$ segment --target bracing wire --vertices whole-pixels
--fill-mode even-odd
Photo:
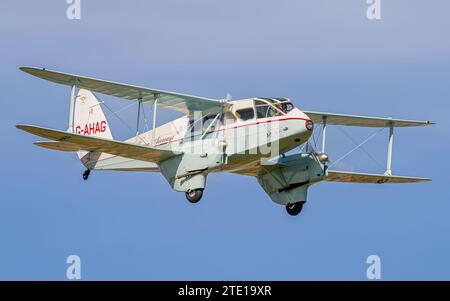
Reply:
[[[322,132],[323,131],[317,130],[318,134],[317,135],[316,130],[314,130],[313,134],[307,142],[300,146],[299,151],[301,152],[305,151],[309,151],[309,149],[313,149],[311,150],[316,151],[317,147],[317,144],[321,136]],[[312,140],[313,144],[309,142]],[[320,127],[319,128],[320,130]]]
[[[342,156],[331,164],[328,166],[330,167],[336,164],[344,159],[356,150],[369,141],[374,137],[380,132],[386,128],[387,127],[384,127],[380,129],[372,134],[362,142],[355,147],[351,150]]]
[[[142,112],[144,119],[144,131],[149,130],[148,122],[146,121],[148,121],[145,113],[145,107],[143,103],[142,106]]]
[[[123,109],[119,110],[120,111],[115,112],[104,102],[106,101],[102,101],[101,104],[103,104],[111,113],[113,115],[120,121],[121,121],[123,125],[130,130],[130,132],[134,133],[134,130],[129,126],[127,122],[122,119],[116,112],[123,111]],[[139,139],[145,144],[149,144],[140,136],[135,136]]]
[[[360,149],[376,164],[383,169],[384,168],[382,164],[377,161],[365,148],[361,146]],[[343,128],[339,127],[337,128],[352,142],[356,145],[358,144]],[[384,129],[383,127],[382,129]]]
[[[114,112],[111,110],[110,109],[111,113],[107,114],[106,117],[110,116],[111,115],[115,115],[126,110],[127,109],[128,109],[134,105],[134,104],[132,101],[129,105],[125,106],[118,110]],[[105,104],[105,102],[103,101],[101,101],[100,104]]]
[[[312,138],[314,144],[314,148],[317,148],[317,142],[318,138],[316,133],[313,133],[316,131],[313,131]]]

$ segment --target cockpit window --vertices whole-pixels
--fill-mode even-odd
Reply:
[[[276,110],[273,106],[264,101],[259,100],[255,100],[255,105],[257,116],[257,118],[267,118],[282,115],[281,113]]]
[[[244,108],[246,109],[241,109],[236,111],[236,114],[238,118],[245,121],[246,120],[248,120],[254,118],[254,112],[253,108]]]
[[[259,118],[264,118],[269,117],[280,116],[286,114],[291,111],[294,107],[288,98],[260,98],[255,100],[255,105],[257,112]],[[269,108],[263,106],[269,106],[272,110],[270,113]],[[257,108],[260,107],[260,109]]]
[[[274,105],[280,109],[280,110],[286,114],[291,111],[294,107],[291,102],[281,102]]]

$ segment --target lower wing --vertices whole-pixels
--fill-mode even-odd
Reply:
[[[431,181],[431,179],[427,178],[410,177],[402,176],[391,176],[379,174],[360,173],[329,170],[325,179],[327,181],[337,182],[358,183],[372,183],[376,184],[393,183],[410,183]]]
[[[132,159],[156,163],[176,155],[182,154],[179,152],[175,152],[169,149],[158,148],[118,141],[88,136],[57,130],[50,129],[29,125],[18,125],[15,127],[31,134],[59,142],[58,144],[54,144],[38,142],[37,145],[53,149],[57,149],[65,151],[86,151],[106,153]]]

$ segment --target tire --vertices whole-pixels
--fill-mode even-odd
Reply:
[[[86,180],[84,181],[88,180],[90,174],[90,170],[88,168],[83,174],[83,180]]]
[[[298,203],[294,203],[286,205],[286,209],[289,215],[294,216],[298,215],[302,210],[303,206],[305,202],[296,202]]]
[[[186,197],[187,200],[191,203],[195,203],[199,202],[202,197],[203,193],[203,189],[193,189],[195,190],[191,190],[185,193]]]

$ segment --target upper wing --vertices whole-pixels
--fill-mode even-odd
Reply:
[[[329,170],[325,179],[327,181],[341,182],[356,183],[372,183],[376,184],[391,183],[410,183],[431,181],[431,179],[425,178],[410,177],[398,176],[390,176],[378,174],[359,173],[351,172],[345,172],[341,171]]]
[[[71,151],[79,150],[108,153],[114,155],[142,161],[158,163],[158,162],[171,157],[182,153],[172,151],[168,149],[156,148],[106,139],[95,137],[81,135],[67,132],[28,125],[17,125],[16,127],[22,130],[41,137],[60,142],[66,142]],[[41,142],[39,146],[43,146]],[[52,148],[57,150],[57,147]],[[61,146],[62,144],[57,145]]]
[[[330,113],[321,112],[303,111],[306,114],[312,119],[314,123],[323,123],[323,119],[326,118],[326,125],[342,125],[349,126],[372,127],[389,127],[391,124],[395,127],[422,126],[430,125],[435,124],[429,121],[422,121],[404,120],[388,118],[369,117],[363,116],[350,115]]]
[[[26,67],[21,67],[20,70],[40,78],[60,84],[71,86],[73,84],[77,87],[86,89],[91,91],[113,96],[129,100],[141,100],[146,103],[153,103],[155,94],[158,96],[158,107],[163,108],[170,109],[186,113],[194,111],[199,111],[218,112],[224,109],[226,103],[218,100],[166,91],[124,84],[107,81],[71,74],[48,70],[44,68]]]

